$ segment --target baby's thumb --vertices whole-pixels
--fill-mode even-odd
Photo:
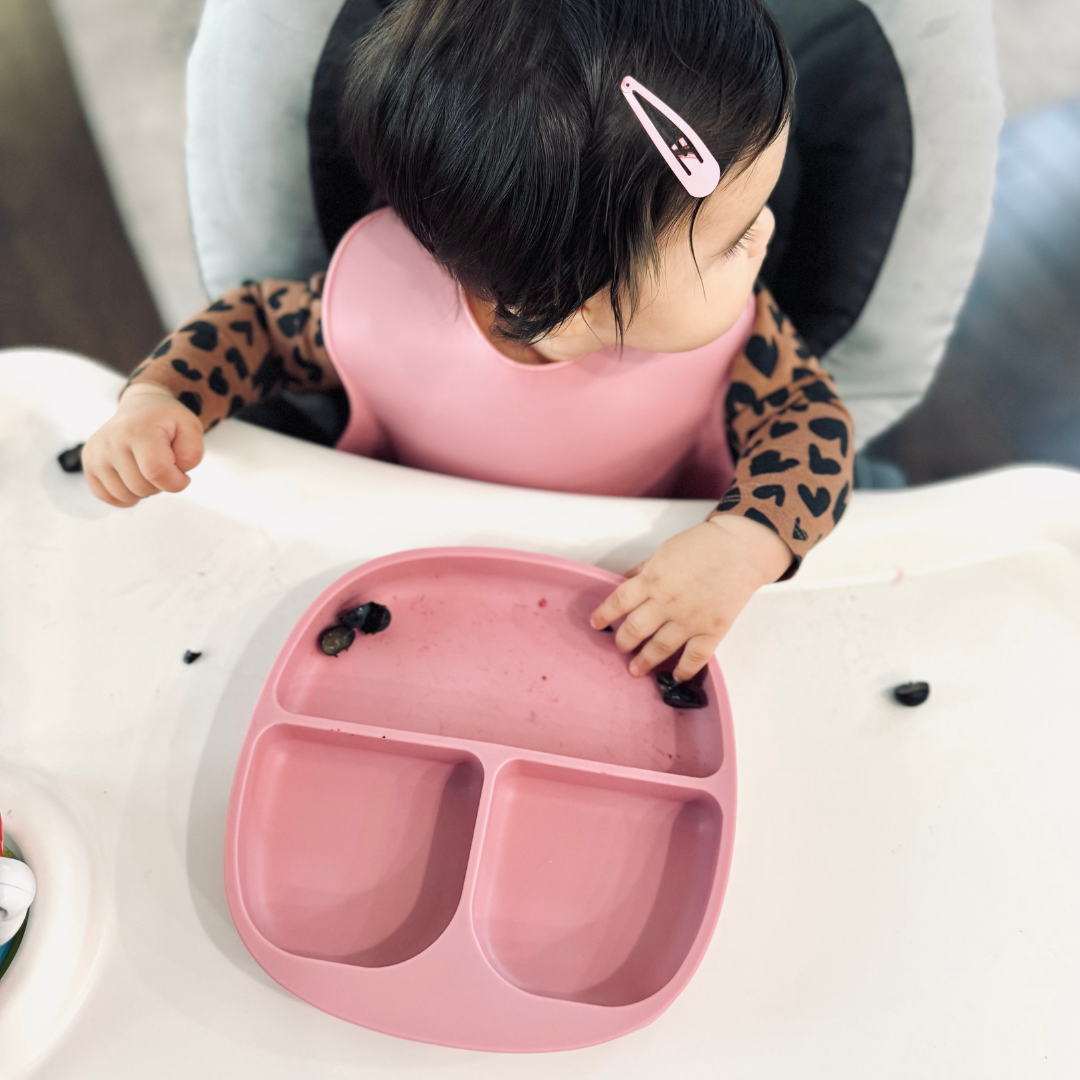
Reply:
[[[202,461],[204,450],[204,440],[202,428],[197,419],[192,415],[190,422],[179,423],[173,441],[173,451],[177,467],[186,473],[198,465]]]

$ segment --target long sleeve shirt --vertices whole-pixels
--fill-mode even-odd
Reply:
[[[338,447],[424,468],[498,482],[602,494],[713,497],[719,501],[713,513],[743,515],[775,531],[792,550],[792,575],[808,550],[840,522],[851,487],[854,455],[850,419],[829,376],[764,287],[758,289],[737,325],[717,342],[688,354],[656,354],[634,349],[603,350],[567,364],[523,365],[506,358],[483,335],[456,285],[389,211],[381,211],[358,223],[342,243],[328,279],[251,281],[231,291],[167,338],[130,378],[166,387],[210,429],[224,419],[287,388],[295,392],[346,387],[353,417]]]

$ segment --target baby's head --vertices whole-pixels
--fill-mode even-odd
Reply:
[[[731,328],[746,304],[772,234],[773,218],[765,203],[780,173],[793,99],[794,69],[778,27],[761,0],[399,0],[356,49],[345,102],[344,123],[352,151],[370,184],[471,296],[492,306],[494,331],[510,341],[534,345],[550,359],[564,359],[616,341],[661,352],[700,347]],[[653,143],[621,91],[623,76],[631,76],[684,118],[721,166],[721,183],[707,199],[692,198]],[[679,132],[660,112],[645,104],[646,114],[669,144]]]

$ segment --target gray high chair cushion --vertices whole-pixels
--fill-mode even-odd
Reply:
[[[1004,113],[997,77],[989,0],[868,0],[903,75],[914,135],[914,153],[907,193],[882,266],[852,328],[824,356],[855,419],[859,448],[916,404],[930,382],[974,272],[989,215],[997,137]],[[188,171],[197,251],[208,291],[215,295],[246,278],[306,276],[325,266],[329,256],[316,216],[308,143],[308,110],[318,61],[344,0],[209,0],[188,68]],[[854,0],[771,0],[795,52],[851,13]]]
[[[329,31],[343,0],[207,0],[187,69],[187,176],[195,245],[205,288],[214,297],[246,279],[305,278],[326,267],[329,258],[316,222],[308,163],[307,118],[314,74]]]
[[[911,182],[892,243],[869,301],[851,331],[823,357],[855,419],[855,447],[860,448],[917,404],[933,378],[974,274],[989,220],[999,132],[1005,118],[999,79],[990,0],[870,0],[871,7],[890,41],[905,80],[914,127],[914,158]]]

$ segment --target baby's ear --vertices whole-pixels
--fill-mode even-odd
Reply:
[[[579,331],[608,326],[613,320],[612,299],[610,289],[605,287],[590,297],[566,323],[567,329]],[[624,320],[629,307],[628,298],[624,297],[622,303]],[[634,296],[630,302],[636,304],[638,297]]]
[[[591,298],[569,318],[565,322],[545,336],[545,340],[562,340],[567,342],[584,340],[589,341],[597,340],[601,342],[605,342],[605,332],[613,323],[612,309],[608,293],[604,291]]]

